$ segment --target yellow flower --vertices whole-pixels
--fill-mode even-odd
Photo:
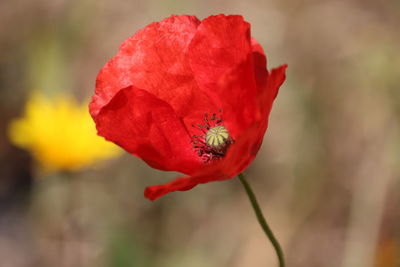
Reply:
[[[121,151],[113,144],[106,141],[102,138],[97,136],[94,124],[88,112],[87,104],[78,105],[71,97],[64,96],[60,96],[53,100],[48,99],[40,94],[34,93],[26,105],[24,117],[13,120],[9,126],[9,136],[12,143],[19,147],[30,151],[34,157],[46,171],[66,171],[77,170],[88,166],[99,160],[115,156]]]

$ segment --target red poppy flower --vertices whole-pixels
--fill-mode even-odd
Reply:
[[[90,105],[90,112],[97,126],[98,134],[119,145],[132,154],[138,156],[154,168],[167,171],[177,171],[187,175],[163,185],[149,186],[145,191],[145,196],[153,200],[170,192],[188,190],[199,184],[232,178],[246,169],[256,156],[267,128],[269,114],[278,89],[285,79],[286,64],[269,72],[266,68],[266,58],[262,48],[250,35],[250,25],[239,15],[227,16],[223,15],[211,16],[201,21],[193,16],[182,15],[169,17],[159,22],[152,23],[122,43],[118,52],[99,72],[96,83],[96,90]]]

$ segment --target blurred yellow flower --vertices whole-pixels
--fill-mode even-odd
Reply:
[[[60,96],[52,100],[38,93],[34,93],[30,98],[26,106],[24,116],[11,122],[9,126],[9,137],[12,143],[19,147],[30,151],[45,171],[66,171],[77,170],[88,166],[99,160],[115,156],[121,151],[116,145],[106,141],[97,135],[93,121],[90,117],[86,104],[78,105],[71,97],[65,96]]]

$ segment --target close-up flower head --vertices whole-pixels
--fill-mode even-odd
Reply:
[[[174,15],[159,22],[155,22],[142,29],[122,43],[116,56],[106,63],[97,76],[95,93],[90,104],[90,112],[96,124],[98,134],[117,144],[132,154],[142,159],[152,167],[160,170],[181,172],[186,175],[163,185],[150,186],[145,191],[145,197],[154,200],[170,192],[188,190],[199,184],[232,178],[245,170],[255,157],[261,145],[268,123],[268,118],[280,85],[284,82],[286,65],[268,71],[266,67],[267,60],[263,50],[259,43],[251,37],[250,24],[238,15],[216,15],[200,20],[193,16],[182,15],[178,17]]]
[[[203,0],[66,1],[43,0],[39,1],[7,1],[7,8],[0,8],[0,52],[0,144],[0,267],[197,267],[202,266],[213,267],[399,267],[400,243],[399,221],[400,147],[400,81],[398,71],[400,67],[400,5],[398,0],[300,1],[267,0],[227,1]]]

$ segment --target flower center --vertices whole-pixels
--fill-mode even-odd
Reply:
[[[228,140],[229,136],[229,134],[226,128],[222,125],[218,125],[218,126],[213,127],[207,131],[205,141],[206,139],[206,144],[212,147],[217,147],[224,146],[226,140]]]
[[[202,134],[192,136],[192,142],[196,152],[202,160],[206,163],[211,161],[220,159],[225,156],[228,148],[234,141],[230,136],[228,131],[222,123],[223,121],[221,117],[217,117],[215,113],[210,116],[207,114],[204,115],[204,124],[191,125],[202,132]]]

